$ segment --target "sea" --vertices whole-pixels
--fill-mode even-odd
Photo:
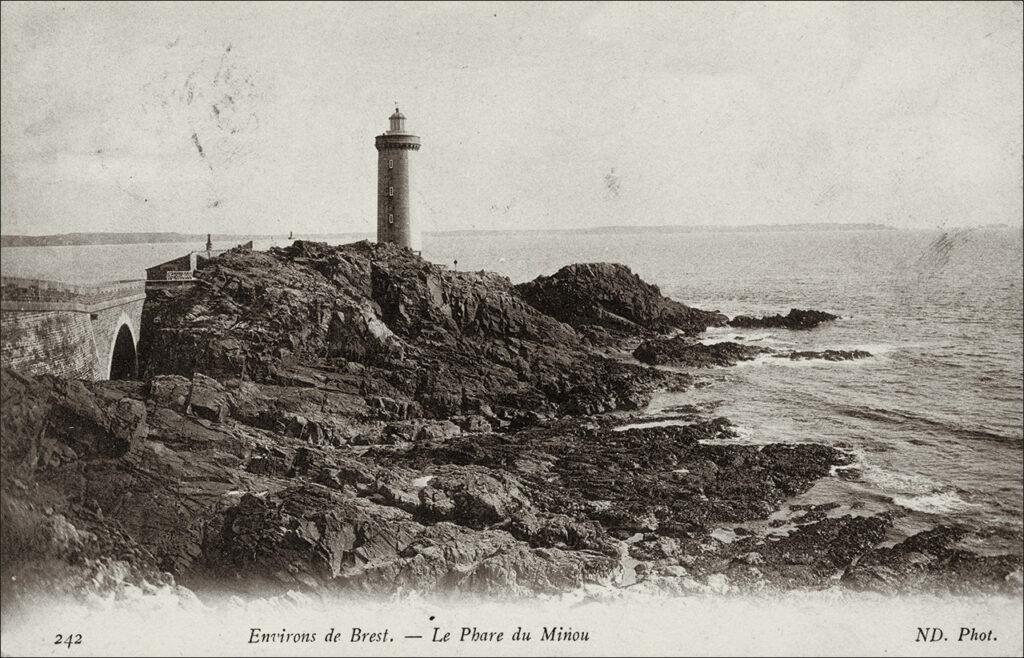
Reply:
[[[785,313],[793,307],[837,313],[842,319],[808,331],[715,328],[701,338],[708,342],[731,340],[786,350],[862,349],[873,357],[849,362],[801,361],[765,357],[733,367],[699,371],[701,385],[687,392],[658,394],[639,422],[664,422],[676,407],[690,404],[732,420],[741,443],[816,442],[838,446],[855,456],[852,467],[822,480],[779,512],[782,519],[800,505],[839,502],[832,514],[892,512],[896,518],[891,541],[943,523],[958,523],[975,531],[967,548],[983,553],[1020,552],[1024,498],[1024,245],[1019,227],[927,230],[786,230],[604,233],[540,232],[429,234],[424,236],[423,257],[458,270],[491,270],[520,283],[574,262],[621,262],[675,300],[731,316]],[[2,274],[83,283],[144,277],[144,268],[202,247],[194,244],[162,244],[2,248]],[[256,249],[288,243],[283,240],[256,240]]]

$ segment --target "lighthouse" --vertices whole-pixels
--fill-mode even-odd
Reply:
[[[420,149],[420,138],[406,131],[406,118],[397,107],[389,119],[390,125],[389,131],[374,138],[378,154],[378,196],[377,241],[381,243],[390,242],[416,251],[420,250],[419,237],[412,224],[410,197],[411,186],[409,164],[410,152]]]

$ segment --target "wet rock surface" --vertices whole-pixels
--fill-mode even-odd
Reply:
[[[646,340],[637,347],[633,354],[639,361],[652,365],[669,365],[692,368],[722,367],[735,365],[741,361],[751,360],[762,354],[770,352],[768,348],[741,344],[729,341],[710,344],[703,344],[684,336],[675,336],[670,338],[658,338]]]
[[[842,581],[845,586],[853,589],[882,591],[892,593],[922,589],[960,594],[973,592],[980,588],[996,591],[1020,591],[1021,579],[1021,561],[1018,555],[978,555],[957,545],[970,536],[966,529],[954,526],[940,526],[917,534],[894,546],[876,548],[867,552],[843,574]]]
[[[767,522],[789,499],[853,462],[849,454],[833,447],[808,443],[753,445],[739,442],[731,423],[706,405],[671,408],[675,425],[623,427],[633,419],[620,412],[642,408],[657,388],[685,388],[692,378],[628,362],[608,352],[624,337],[658,346],[649,362],[725,365],[762,350],[730,343],[702,346],[683,336],[655,340],[652,331],[696,332],[719,318],[673,302],[619,266],[575,266],[533,286],[514,287],[501,276],[444,271],[401,249],[364,243],[337,247],[298,242],[286,250],[229,253],[201,272],[195,288],[154,293],[144,312],[145,381],[88,383],[2,371],[2,397],[2,569],[4,606],[37,587],[74,590],[93,586],[111,575],[142,584],[175,582],[199,592],[468,590],[514,596],[562,592],[589,585],[624,586],[679,592],[768,587],[903,589],[951,588],[958,577],[987,592],[1019,586],[1020,555],[980,558],[957,546],[960,529],[924,534],[887,548],[884,539],[892,518],[854,516],[828,504],[807,508],[783,527]],[[581,284],[568,303],[591,313],[585,325],[568,324],[541,311],[571,291],[574,278]],[[612,305],[617,290],[627,302]]]
[[[633,352],[633,356],[640,362],[655,366],[666,365],[685,368],[729,367],[743,361],[750,361],[762,355],[770,355],[774,358],[801,361],[819,360],[833,362],[858,360],[872,357],[872,353],[862,350],[837,350],[829,349],[818,351],[781,351],[770,348],[728,341],[706,344],[689,337],[679,335],[670,337],[660,337],[644,340]]]
[[[839,316],[816,310],[803,310],[793,308],[785,316],[778,314],[770,316],[756,317],[743,315],[737,316],[728,321],[729,326],[740,328],[782,328],[794,330],[803,330],[815,328],[822,323],[837,320]]]
[[[804,360],[820,360],[836,362],[868,358],[873,356],[869,351],[855,349],[853,350],[835,350],[830,349],[821,351],[793,351],[786,353],[773,355],[776,358],[784,358],[795,361]]]

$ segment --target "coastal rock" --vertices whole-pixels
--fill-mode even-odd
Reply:
[[[873,590],[891,593],[921,592],[961,594],[980,591],[1014,593],[1019,594],[1021,590],[1019,574],[1023,565],[1020,554],[978,555],[957,545],[971,534],[965,528],[954,526],[939,526],[914,535],[890,548],[878,548],[865,554],[842,576],[843,585],[858,590]]]
[[[806,525],[799,526],[795,531],[780,540],[766,542],[758,549],[763,561],[758,565],[762,576],[775,584],[787,587],[817,585],[848,568],[853,562],[883,540],[886,532],[892,525],[892,519],[886,516],[858,517],[847,515],[837,518],[828,518]]]
[[[149,380],[148,397],[158,403],[184,411],[187,406],[191,388],[191,380],[179,375],[158,375]]]
[[[620,411],[642,409],[658,388],[686,388],[694,376],[630,363],[595,348],[642,341],[637,358],[689,367],[728,365],[766,351],[739,343],[700,344],[685,336],[655,338],[656,331],[694,333],[724,318],[672,302],[620,265],[580,265],[517,287],[500,275],[448,271],[394,245],[361,243],[338,247],[299,241],[284,249],[227,252],[199,270],[193,286],[153,291],[145,304],[141,347],[144,381],[83,382],[4,371],[0,386],[3,581],[25,588],[56,565],[87,578],[96,564],[130,563],[140,581],[171,577],[186,586],[234,592],[433,589],[471,590],[523,596],[634,581],[681,591],[729,591],[775,583],[785,587],[824,587],[845,570],[854,587],[881,586],[918,564],[910,549],[875,549],[888,521],[840,517],[834,507],[809,508],[784,540],[755,533],[787,500],[854,459],[835,447],[805,443],[762,445],[740,443],[729,419],[707,417],[712,406],[673,409],[674,426],[628,426]],[[960,557],[956,547],[936,540],[914,550],[933,555],[934,573],[941,574],[951,555],[965,574],[995,574],[1007,566]],[[629,569],[626,554],[645,563]]]
[[[327,332],[328,356],[335,357],[342,357],[348,360],[362,363],[401,361],[404,357],[405,347],[402,341],[377,316],[372,309],[365,305],[348,307],[334,311],[330,319]]]
[[[345,575],[338,583],[345,587],[377,592],[408,588],[489,593],[504,596],[563,592],[589,584],[609,584],[620,568],[618,560],[612,557],[587,551],[569,551],[553,548],[533,548],[516,540],[508,532],[492,530],[475,531],[448,523],[439,523],[426,528],[395,557],[369,563]]]
[[[147,435],[146,407],[136,400],[124,399],[120,391],[114,391],[112,396],[97,397],[85,382],[62,379],[50,376],[28,377],[9,370],[3,370],[3,456],[5,464],[30,466],[54,465],[86,455],[122,456],[129,452],[138,440]]]
[[[492,472],[488,469],[470,466],[446,466],[430,476],[429,482],[419,493],[420,500],[424,502],[422,514],[435,520],[450,520],[462,525],[478,529],[509,522],[515,517],[520,519],[533,515],[531,502],[522,491],[516,478],[500,472]],[[437,505],[437,500],[447,501]]]
[[[770,514],[787,495],[808,489],[815,479],[826,476],[833,465],[847,463],[850,458],[835,449],[811,444],[760,448],[740,445],[715,445],[714,440],[734,436],[725,418],[679,426],[639,428],[617,431],[611,427],[584,428],[571,421],[557,421],[543,428],[533,428],[511,435],[497,434],[456,437],[440,445],[423,444],[378,448],[371,454],[378,463],[420,470],[434,464],[476,465],[514,475],[517,490],[522,492],[542,525],[550,516],[565,515],[579,522],[593,522],[607,534],[624,539],[637,532],[654,532],[670,537],[706,532],[715,521],[760,519]],[[484,515],[496,521],[514,513]]]
[[[788,359],[793,361],[820,360],[835,362],[854,360],[873,357],[871,353],[863,350],[786,351],[782,352],[768,348],[728,341],[709,344],[704,344],[685,336],[678,335],[671,337],[654,338],[643,341],[633,352],[634,357],[643,363],[654,365],[667,365],[688,368],[724,367],[733,366],[742,361],[752,360],[763,354],[770,354],[773,358]]]
[[[781,328],[795,330],[803,330],[815,328],[823,322],[834,321],[840,316],[817,310],[803,310],[793,308],[785,316],[778,314],[770,316],[756,317],[740,315],[728,321],[729,326],[740,328]]]
[[[228,395],[224,386],[217,381],[198,372],[193,375],[186,405],[188,412],[214,422],[222,422],[227,418],[229,410]]]
[[[834,350],[829,349],[821,351],[794,351],[782,354],[776,354],[774,358],[787,358],[791,360],[809,360],[844,361],[868,358],[873,357],[870,352],[862,350]]]
[[[416,431],[414,440],[419,441],[443,441],[459,434],[463,431],[460,426],[450,420],[444,420],[442,421],[433,421],[422,424]]]
[[[613,419],[549,419],[513,432],[453,433],[442,440],[408,441],[362,448],[311,442],[304,430],[277,430],[254,408],[277,395],[281,404],[297,404],[324,391],[228,381],[203,389],[229,398],[229,414],[218,422],[188,412],[178,392],[187,380],[146,387],[107,381],[66,387],[59,379],[3,373],[4,506],[5,552],[14,549],[6,529],[36,524],[32,500],[42,495],[77,535],[96,539],[68,541],[69,550],[45,549],[52,559],[126,559],[136,561],[139,574],[169,572],[181,583],[255,592],[347,588],[381,592],[403,587],[467,590],[516,595],[564,591],[589,584],[609,585],[621,578],[620,541],[641,534],[629,553],[658,567],[638,569],[649,586],[674,589],[679,578],[694,580],[688,588],[728,588],[821,587],[846,570],[849,586],[880,588],[913,581],[918,559],[909,552],[930,553],[934,578],[951,583],[942,573],[952,555],[963,573],[990,583],[1020,562],[1007,558],[978,561],[947,546],[955,537],[894,549],[875,550],[889,521],[827,516],[834,506],[808,507],[793,533],[781,541],[769,541],[737,528],[735,542],[703,550],[721,526],[768,518],[790,496],[803,492],[852,457],[831,447],[811,444],[754,446],[718,442],[735,436],[728,420],[692,418],[679,426],[619,429]],[[120,435],[131,447],[115,458],[97,448]],[[4,566],[6,575],[24,576],[36,563],[19,558]],[[69,448],[63,459],[39,459],[47,442]],[[92,439],[84,442],[82,431],[90,417]],[[25,434],[35,432],[40,440],[34,448]]]
[[[608,331],[635,334],[645,330],[658,333],[679,330],[689,335],[696,335],[711,326],[722,326],[728,318],[718,313],[699,310],[664,297],[657,286],[645,282],[626,266],[609,263],[587,263],[566,266],[550,276],[543,276],[515,287],[516,292],[532,306],[547,314],[575,327],[598,327]]]
[[[768,348],[741,344],[729,341],[709,344],[704,344],[684,336],[676,336],[669,338],[657,338],[644,341],[632,353],[639,361],[652,365],[668,365],[691,368],[700,368],[732,366],[741,361],[752,360],[761,354],[771,352]]]
[[[153,291],[144,308],[140,356],[145,376],[178,375],[191,379],[196,371],[219,380],[237,379],[262,384],[339,391],[360,397],[391,421],[415,416],[408,409],[432,418],[474,414],[480,406],[544,413],[600,412],[642,406],[665,375],[592,355],[590,345],[571,327],[539,310],[506,278],[487,273],[451,272],[394,245],[363,242],[337,247],[297,240],[291,246],[266,252],[231,251],[197,272],[197,283],[188,289]],[[603,308],[609,295],[624,294],[636,331],[673,326],[703,327],[716,316],[671,301],[623,267],[608,265],[593,270],[581,269],[579,303]],[[606,286],[600,282],[604,275],[613,278]]]
[[[125,397],[111,403],[107,410],[107,414],[109,421],[109,433],[118,444],[111,452],[116,455],[127,453],[135,442],[146,437],[148,432],[146,420],[147,416],[146,406],[142,401]]]

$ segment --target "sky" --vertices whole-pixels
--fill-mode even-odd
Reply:
[[[373,231],[376,211],[376,152],[372,142],[397,104],[424,145],[412,155],[413,215],[420,230],[573,228],[612,225],[727,225],[817,222],[878,222],[904,229],[1022,222],[1022,77],[1022,8],[1020,2],[866,3],[361,3],[343,4],[205,3],[3,3],[0,46],[0,230],[7,235],[87,231],[178,231],[196,233],[328,233]]]

